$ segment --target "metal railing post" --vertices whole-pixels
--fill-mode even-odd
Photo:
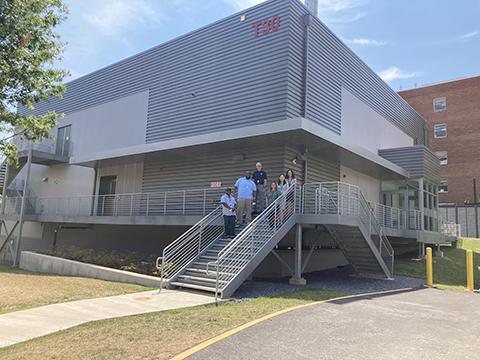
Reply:
[[[130,210],[130,216],[134,215],[133,214],[133,194],[131,194],[131,198],[130,201],[131,199]]]
[[[105,206],[105,195],[102,195],[102,216],[104,216]]]
[[[337,183],[337,198],[338,202],[337,207],[337,215],[340,215],[341,211],[340,213],[341,202],[340,187],[340,183]]]
[[[348,193],[347,202],[347,210],[348,208],[347,213],[349,215],[353,215],[355,214],[350,214],[350,209],[351,193],[351,188],[352,187],[348,186],[348,191],[347,195]]]
[[[293,213],[295,214],[297,210],[297,185],[292,185],[294,186],[293,189]]]
[[[275,205],[274,212],[274,231],[278,230],[277,229],[277,205]]]
[[[146,216],[149,216],[149,210],[150,194],[148,193],[145,195],[147,196],[146,201]]]
[[[166,215],[167,209],[167,192],[165,192],[164,195],[164,215]]]
[[[372,227],[371,210],[367,213],[369,213],[369,234],[371,237],[372,233]]]
[[[201,214],[205,215],[206,211],[206,193],[207,193],[206,189],[204,189],[203,204],[203,213]]]
[[[185,215],[186,198],[186,192],[184,189],[183,194],[183,209],[182,214]]]
[[[198,253],[199,255],[201,251],[202,240],[203,226],[203,225],[204,224],[200,224],[199,238]]]

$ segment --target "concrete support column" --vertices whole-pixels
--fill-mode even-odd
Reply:
[[[295,259],[294,276],[289,279],[289,283],[293,285],[306,285],[306,281],[302,276],[302,226],[299,224],[297,224],[296,227],[295,251]]]

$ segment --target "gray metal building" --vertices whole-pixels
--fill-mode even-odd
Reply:
[[[337,248],[339,258],[351,263],[358,272],[377,272],[389,277],[393,276],[393,251],[389,242],[445,242],[437,215],[438,161],[427,147],[425,121],[298,0],[270,0],[70,82],[64,98],[36,104],[37,115],[52,109],[66,114],[52,134],[57,140],[34,145],[17,138],[21,161],[21,169],[8,169],[4,183],[2,250],[7,258],[18,258],[19,250],[50,246],[54,233],[62,228],[62,242],[99,248],[120,247],[129,250],[161,251],[188,227],[195,224],[188,236],[182,235],[162,255],[175,264],[175,244],[197,244],[205,228],[210,228],[210,238],[165,274],[170,285],[215,289],[219,295],[228,296],[255,268],[274,274],[273,267],[289,267],[288,260],[295,263],[290,269],[297,281],[303,271],[321,268],[312,249],[308,256],[310,265],[302,264],[300,248],[317,249],[323,245]],[[267,229],[262,223],[273,210],[269,208],[228,245],[218,238],[218,201],[224,187],[228,186],[260,160],[273,181],[289,168],[295,170],[300,184],[289,196],[295,205],[279,226]],[[261,233],[261,240],[249,259],[242,257],[240,249]],[[270,252],[281,244],[296,249],[295,253]],[[207,263],[218,270],[213,285],[208,275]],[[356,253],[353,249],[362,243],[362,250]]]

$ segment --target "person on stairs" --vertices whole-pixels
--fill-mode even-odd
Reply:
[[[263,169],[263,163],[257,162],[256,166],[256,170],[252,173],[252,179],[255,183],[256,189],[255,213],[259,215],[265,208],[265,187],[267,184],[267,173]]]
[[[235,238],[235,227],[236,211],[235,213],[236,202],[235,198],[232,194],[232,188],[227,188],[222,196],[220,201],[223,207],[224,226],[225,232],[225,237],[230,238]]]
[[[235,188],[237,196],[237,226],[239,226],[244,222],[243,218],[245,215],[245,220],[247,224],[251,222],[252,218],[252,203],[256,196],[256,191],[257,189],[255,183],[251,179],[251,172],[247,170],[244,177],[239,178],[235,184]]]

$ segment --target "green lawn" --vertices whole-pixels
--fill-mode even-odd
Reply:
[[[89,359],[167,359],[201,342],[247,322],[289,307],[342,296],[348,294],[310,289],[306,289],[280,296],[225,303],[195,307],[93,322],[47,336],[22,343],[0,350],[0,360],[44,359],[68,359],[72,360]]]
[[[95,298],[149,290],[147,288],[137,285],[109,282],[100,280],[85,278],[61,276],[34,273],[12,268],[8,266],[0,265],[0,314],[44,305],[90,298]]]
[[[475,288],[480,289],[480,240],[476,239],[461,238],[458,242],[456,247],[442,247],[444,254],[444,258],[433,258],[433,276],[434,286],[441,288],[459,290],[463,290],[466,285],[466,250],[470,249],[474,251],[474,268]],[[395,274],[409,276],[420,278],[425,278],[425,261],[415,261],[402,259],[395,262]]]

